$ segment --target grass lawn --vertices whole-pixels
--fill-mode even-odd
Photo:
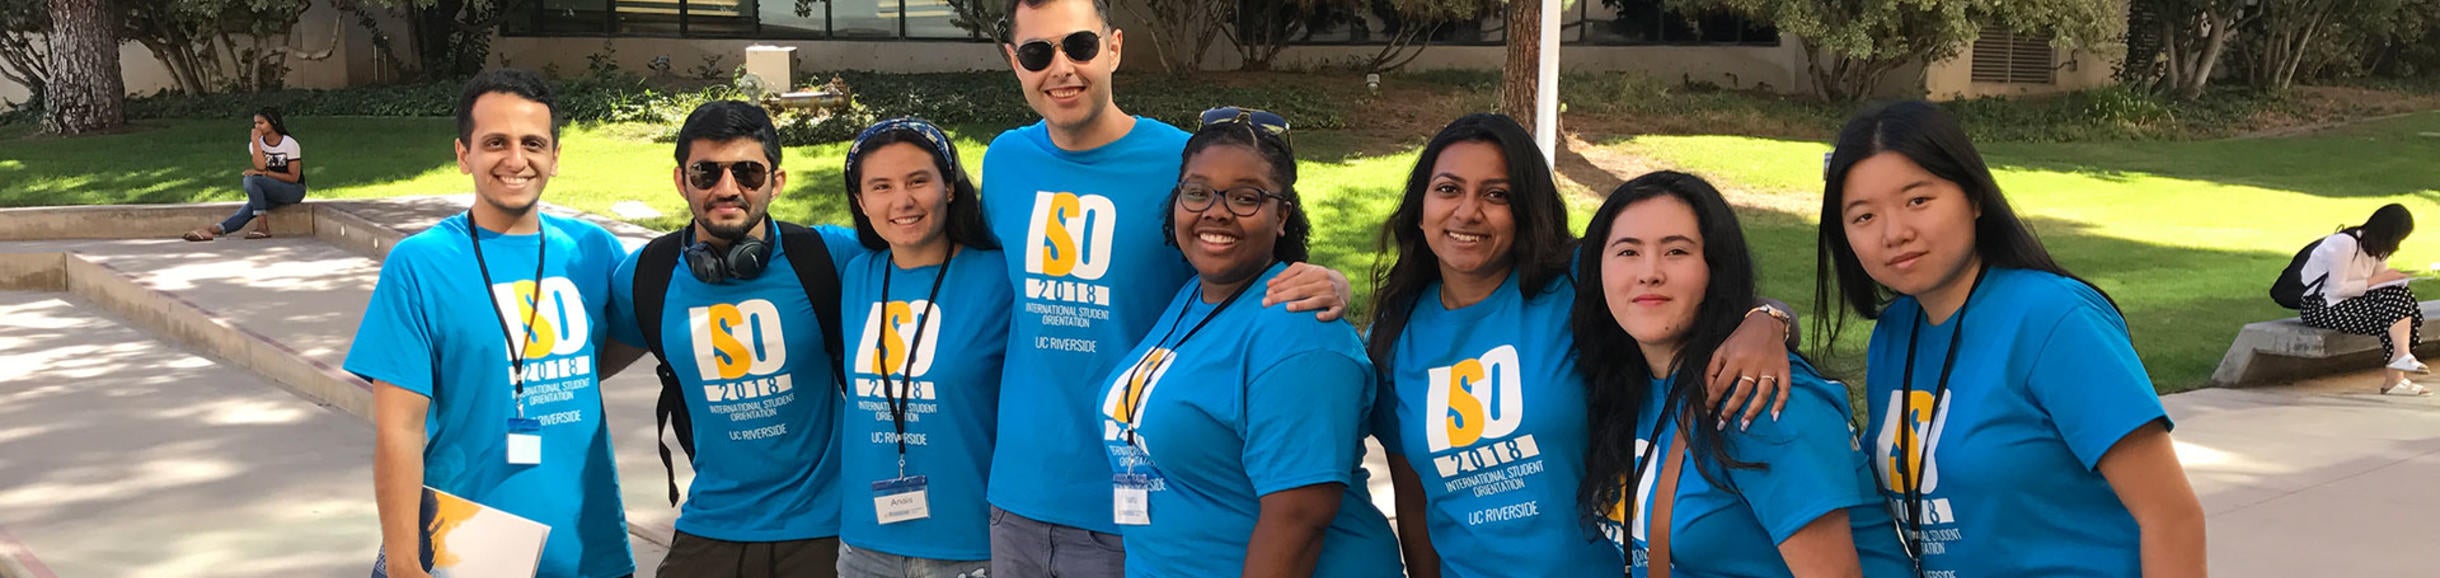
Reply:
[[[2440,213],[2440,139],[2440,112],[2388,120],[2300,138],[2215,141],[1989,145],[1984,151],[2019,212],[2028,216],[2062,262],[2110,292],[2127,312],[2138,347],[2163,392],[2202,386],[2239,326],[2286,315],[2263,295],[2270,279],[2299,246],[2388,202],[2400,202],[2426,216]],[[236,176],[244,161],[237,122],[149,121],[140,133],[81,139],[21,138],[31,127],[0,128],[0,206],[199,202],[242,199]],[[460,193],[470,189],[446,149],[454,127],[448,119],[307,118],[290,119],[306,149],[313,198],[351,198]],[[1394,205],[1423,134],[1397,144],[1336,131],[1299,134],[1303,194],[1315,227],[1315,260],[1361,279],[1372,269],[1378,224]],[[1774,205],[1803,207],[1818,203],[1822,143],[1729,136],[1652,136],[1595,140],[1595,146],[1641,155],[1706,176],[1744,194],[1791,197]],[[605,214],[613,203],[637,199],[668,215],[686,213],[670,179],[672,145],[635,138],[632,126],[568,127],[560,170],[547,195],[549,201]],[[1810,312],[1813,301],[1815,215],[1755,209],[1743,217],[1764,274],[1764,292]],[[790,149],[783,164],[793,179],[774,212],[785,220],[844,224],[839,162],[844,144]],[[1854,378],[1868,324],[1850,326],[1827,367]],[[998,128],[951,127],[972,168],[979,168],[980,150]],[[2440,246],[2410,241],[2394,263],[2413,271],[2440,260]],[[1596,201],[1580,195],[1572,199],[1579,228]],[[684,221],[669,215],[642,223],[667,229]]]
[[[2401,202],[2428,221],[2440,214],[2440,165],[2428,161],[2440,155],[2440,113],[2426,113],[2299,138],[2204,141],[1989,145],[1982,149],[2004,191],[2065,266],[2099,285],[2121,305],[2148,368],[2163,392],[2201,387],[2244,323],[2294,315],[2270,302],[2265,294],[2272,278],[2304,244],[2343,225],[2359,223],[2382,203]],[[1824,143],[1717,136],[1635,138],[1609,142],[1748,189],[1753,194],[1791,196],[1817,208]],[[1815,258],[1815,208],[1803,214],[1748,215],[1747,226],[1767,275],[1765,290],[1810,305]],[[2440,247],[2424,238],[2411,238],[2391,263],[2410,272],[2440,266]],[[1842,344],[1854,351],[1870,325],[1851,328]],[[2427,296],[2434,285],[2418,283]]]

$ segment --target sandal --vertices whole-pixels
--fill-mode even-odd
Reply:
[[[243,238],[251,240],[258,239],[266,239],[271,238],[271,234],[265,231],[256,230],[245,233]]]
[[[202,242],[213,241],[216,236],[209,228],[199,228],[188,232],[181,237],[186,241],[193,242]]]
[[[2431,391],[2425,387],[2408,380],[2401,381],[2385,388],[2379,392],[2383,395],[2416,396],[2428,396],[2432,395]]]

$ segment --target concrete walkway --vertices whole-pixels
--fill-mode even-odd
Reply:
[[[13,578],[352,576],[367,574],[380,536],[370,495],[373,440],[369,426],[357,418],[305,400],[262,378],[153,338],[90,306],[56,293],[0,292],[0,524],[0,575]],[[634,539],[641,577],[666,553],[658,544]]]
[[[369,488],[372,436],[363,418],[311,401],[305,390],[256,376],[235,360],[199,356],[189,347],[158,340],[101,309],[64,294],[0,292],[0,577],[353,575],[364,570],[378,538]],[[2440,540],[2440,497],[2429,489],[2440,476],[2440,400],[2373,396],[2370,374],[2353,374],[2280,387],[2200,391],[2166,397],[2181,455],[2208,514],[2215,576],[2440,576],[2420,547]],[[69,252],[202,311],[239,332],[273,340],[295,355],[330,367],[341,364],[379,269],[379,260],[310,237],[261,241],[96,240],[0,242],[0,254]],[[606,401],[641,575],[649,576],[662,555],[676,511],[666,503],[650,411],[658,386],[645,366],[605,380]],[[387,202],[331,202],[368,220],[411,233],[467,206],[462,196]],[[1389,509],[1388,482],[1376,447],[1369,454],[1377,506]],[[611,228],[633,247],[652,233],[616,223]],[[680,465],[681,486],[692,474]]]

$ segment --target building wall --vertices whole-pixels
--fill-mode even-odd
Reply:
[[[2114,85],[2114,68],[2118,58],[2095,50],[2054,48],[2054,61],[2061,64],[2051,83],[2006,83],[1973,81],[1971,77],[1972,64],[1970,47],[1959,56],[1933,64],[1924,70],[1924,93],[1932,100],[1949,100],[2001,96],[2024,96],[2066,93]]]
[[[655,57],[668,56],[673,73],[681,74],[704,63],[706,56],[719,55],[723,69],[744,65],[745,48],[753,45],[796,46],[797,71],[850,69],[901,72],[942,72],[1007,69],[1006,57],[997,44],[978,42],[874,41],[793,41],[729,39],[534,37],[496,37],[492,46],[494,63],[534,70],[555,66],[565,75],[585,72],[590,56],[602,53],[608,45],[620,69],[643,73]]]
[[[318,52],[330,48],[334,41],[340,45],[324,60],[309,61],[290,56],[288,60],[289,71],[285,78],[287,86],[298,88],[338,88],[384,80],[367,32],[324,0],[312,4],[291,33],[288,46],[299,51]],[[130,41],[121,45],[121,68],[128,95],[144,95],[178,90],[178,84],[168,69],[143,45]],[[12,104],[30,100],[28,87],[0,79],[0,99]]]

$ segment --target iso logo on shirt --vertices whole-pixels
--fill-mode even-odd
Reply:
[[[856,379],[857,395],[864,397],[882,397],[890,391],[884,388],[912,386],[907,399],[935,400],[935,391],[930,382],[905,382],[924,377],[932,366],[943,320],[941,311],[937,304],[923,300],[874,303],[869,310],[854,357],[849,360],[858,373],[896,379]]]
[[[1904,494],[1913,486],[1925,497],[1937,491],[1939,479],[1937,448],[1945,429],[1950,407],[1946,400],[1938,400],[1932,392],[1901,389],[1890,392],[1885,412],[1888,416],[1876,438],[1876,467],[1880,469],[1889,491]],[[1953,521],[1946,499],[1926,499],[1926,524],[1947,523]],[[1906,429],[1899,429],[1902,421]]]
[[[753,399],[785,393],[792,389],[792,377],[781,372],[787,362],[788,348],[778,307],[768,300],[754,299],[732,304],[719,304],[688,308],[688,325],[699,377],[708,383],[703,386],[707,399],[715,403]]]
[[[1025,296],[1030,299],[1058,301],[1107,306],[1109,297],[1107,286],[1089,283],[1102,279],[1109,271],[1118,214],[1115,203],[1106,196],[1063,192],[1040,191],[1037,195],[1028,225],[1027,246],[1023,248],[1026,273],[1052,278],[1027,280]]]
[[[1519,354],[1513,345],[1502,344],[1476,357],[1427,371],[1428,387],[1424,428],[1430,451],[1436,453],[1457,449],[1468,450],[1434,457],[1437,472],[1444,478],[1539,455],[1538,447],[1530,435],[1507,441],[1524,423],[1524,388]]]
[[[1174,362],[1175,352],[1170,349],[1156,347],[1149,350],[1144,356],[1130,361],[1130,365],[1110,387],[1101,406],[1105,417],[1105,441],[1118,441],[1124,428],[1138,422],[1146,402]]]
[[[538,282],[522,281],[498,283],[491,286],[491,292],[505,325],[511,329],[513,341],[522,341],[521,348],[528,361],[581,352],[587,345],[591,331],[584,301],[575,286],[565,277],[547,277]],[[506,356],[514,358],[520,349],[513,344]],[[540,365],[528,365],[529,373]]]

